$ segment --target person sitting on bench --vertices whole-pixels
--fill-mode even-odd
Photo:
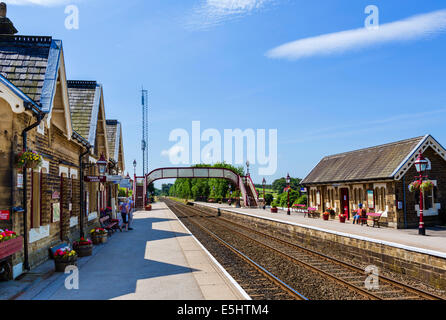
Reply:
[[[363,204],[359,204],[358,208],[360,209],[356,210],[356,213],[353,219],[353,224],[360,224],[361,219],[363,216]]]

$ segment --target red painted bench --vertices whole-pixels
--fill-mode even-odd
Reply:
[[[379,229],[380,227],[380,220],[382,216],[382,213],[369,213],[368,212],[367,217],[361,217],[360,220],[362,223],[362,225],[367,224],[368,221],[373,221],[373,227],[378,226]]]
[[[308,217],[315,218],[315,216],[317,209],[315,208],[308,208],[307,212],[306,212],[304,217],[306,217],[308,214]]]
[[[120,230],[122,233],[122,229],[119,225],[119,220],[114,220],[109,218],[111,217],[108,216],[106,216],[100,219],[100,221],[101,227],[108,231],[110,235],[116,231],[116,230]]]

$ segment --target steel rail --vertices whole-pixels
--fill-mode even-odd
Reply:
[[[316,256],[323,259],[327,261],[349,269],[352,271],[360,273],[361,275],[365,272],[361,268],[347,263],[340,260],[315,251],[290,242],[258,231],[253,229],[226,219],[221,217],[219,219],[245,230],[249,231],[262,236],[296,249],[303,251],[311,255]],[[430,300],[446,300],[443,298],[435,295],[422,290],[389,278],[384,276],[378,277],[384,282],[399,288],[400,289],[417,295],[423,298]],[[197,211],[215,217],[215,216],[209,213],[197,208],[192,208]],[[361,288],[358,289],[370,294],[372,294],[368,292]],[[378,299],[382,299],[380,296],[374,295]],[[241,235],[245,234],[240,233]],[[351,286],[358,287],[353,285]],[[335,278],[339,280],[341,279]],[[229,230],[233,231],[232,229]]]
[[[245,261],[252,266],[268,279],[273,282],[280,287],[286,292],[297,300],[310,300],[287,284],[279,278],[269,271],[251,259],[243,253],[235,248],[219,237],[214,233],[205,227],[194,221],[189,220],[195,225],[208,234],[213,238],[233,252],[240,257]],[[180,209],[176,208],[177,204],[175,203],[172,208],[176,209],[174,211],[180,210],[184,214]],[[185,215],[189,218],[194,218],[187,214]]]

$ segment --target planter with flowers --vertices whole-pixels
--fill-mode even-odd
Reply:
[[[77,261],[78,257],[76,251],[72,250],[72,249],[68,247],[66,248],[57,250],[54,255],[55,267],[55,271],[58,272],[65,272],[66,268],[69,266],[77,266]]]
[[[39,167],[42,163],[42,157],[37,152],[33,151],[27,151],[20,153],[17,157],[17,167],[22,168],[29,168],[34,169]]]
[[[346,223],[347,215],[345,214],[341,214],[339,215],[340,223]]]
[[[96,245],[102,244],[107,242],[108,234],[106,230],[102,228],[98,228],[91,230],[91,232],[90,232],[93,243]]]
[[[324,221],[328,221],[330,217],[330,213],[328,210],[324,212],[322,216]]]
[[[7,230],[3,231],[4,230],[0,230],[0,260],[1,260],[10,256],[22,250],[23,246],[23,238],[18,236],[15,232]]]
[[[152,211],[152,205],[149,204],[145,206],[145,211]]]
[[[278,206],[277,202],[273,202],[271,205],[271,213],[278,213]]]
[[[77,252],[79,257],[87,257],[92,255],[93,247],[93,243],[91,240],[83,238],[82,238],[77,241],[74,242],[73,245],[74,250]]]

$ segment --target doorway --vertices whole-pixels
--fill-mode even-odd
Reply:
[[[342,213],[346,215],[348,220],[350,220],[350,216],[349,199],[349,190],[348,188],[344,188],[342,189],[341,190],[341,207]]]

